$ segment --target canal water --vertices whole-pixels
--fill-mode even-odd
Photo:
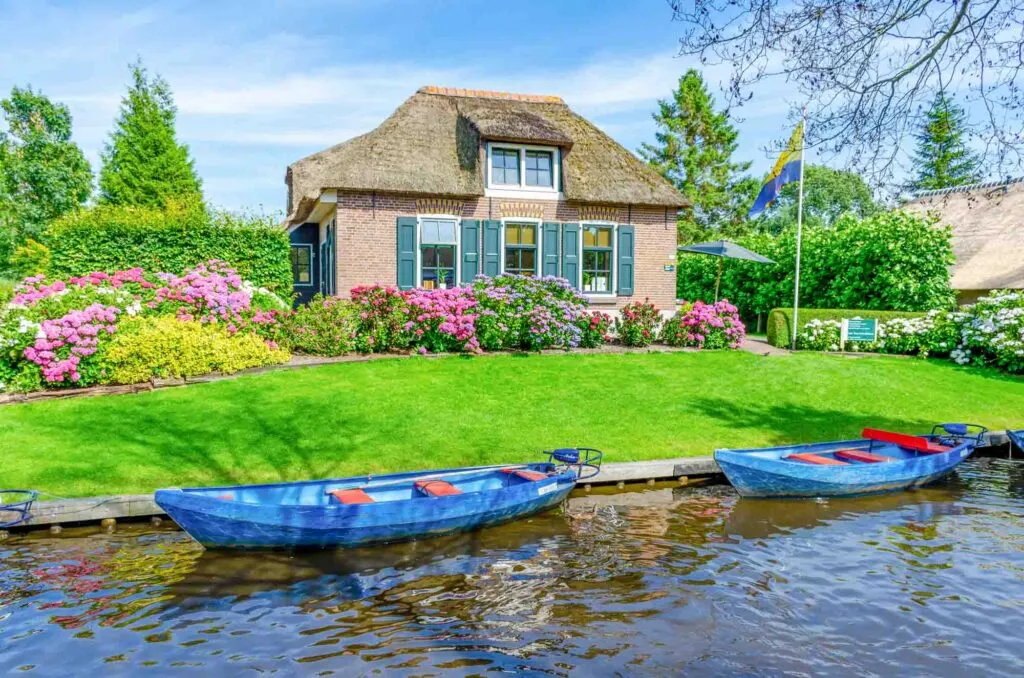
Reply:
[[[463,675],[505,673],[532,675],[730,675],[987,676],[1024,674],[1024,462],[976,458],[945,483],[925,490],[851,500],[742,501],[726,486],[691,488],[660,486],[616,493],[575,494],[563,509],[511,525],[471,534],[374,549],[299,555],[206,553],[173,527],[123,527],[115,535],[83,530],[17,536],[0,545],[0,672],[21,675],[129,675],[187,673],[202,675]]]

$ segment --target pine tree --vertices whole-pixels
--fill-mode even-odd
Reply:
[[[71,141],[72,119],[67,106],[49,100],[46,96],[31,89],[14,87],[9,98],[0,102],[0,109],[7,131],[0,133],[0,270],[14,247],[39,234],[50,221],[76,208],[87,200],[91,192],[93,178],[89,164],[79,147]]]
[[[643,144],[639,151],[640,156],[678,188],[690,204],[678,218],[679,242],[687,242],[723,234],[733,235],[744,226],[746,208],[753,199],[758,187],[753,179],[742,175],[750,166],[750,162],[733,162],[732,156],[736,149],[738,132],[731,123],[728,111],[717,111],[702,75],[696,69],[690,69],[680,79],[671,99],[659,101],[659,110],[652,115],[658,127],[655,144]]]
[[[936,96],[931,107],[925,114],[925,121],[915,138],[917,142],[913,163],[917,176],[909,185],[909,189],[917,191],[946,188],[974,183],[980,179],[981,162],[978,156],[969,149],[964,139],[967,130],[966,113],[940,91]]]
[[[164,207],[170,204],[193,204],[202,202],[201,182],[196,173],[187,146],[178,143],[175,131],[176,109],[168,83],[159,76],[150,78],[140,62],[131,66],[132,82],[127,95],[122,101],[121,110],[116,125],[102,155],[103,165],[99,176],[100,202],[104,204]]]

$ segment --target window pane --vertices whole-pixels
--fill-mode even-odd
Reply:
[[[442,267],[454,267],[454,257],[455,247],[439,247],[437,250],[438,265]]]
[[[593,251],[586,251],[586,249],[583,253],[583,270],[594,270],[596,267],[596,258],[597,252]]]
[[[611,269],[610,263],[611,259],[611,253],[607,251],[596,251],[596,264],[595,269],[605,271],[610,271]]]
[[[536,249],[523,249],[521,252],[521,267],[524,271],[532,273],[536,271]]]
[[[514,224],[506,226],[506,245],[514,245],[520,243],[520,231],[519,226]]]
[[[422,265],[425,267],[435,267],[437,263],[436,247],[424,247],[422,251]]]
[[[583,245],[585,248],[589,247],[593,247],[597,245],[597,240],[596,229],[592,227],[587,227],[584,229],[583,240]]]
[[[519,185],[519,155],[518,151],[503,149],[492,149],[492,182],[496,184],[508,184]]]
[[[438,221],[438,242],[449,243],[456,243],[455,223],[451,221]]]
[[[524,244],[531,245],[537,244],[535,235],[536,229],[535,225],[526,224],[519,227],[521,235],[520,238],[520,242]]]
[[[423,220],[421,223],[421,238],[423,243],[434,243],[438,242],[438,226],[436,220]]]
[[[515,272],[519,265],[519,250],[513,249],[507,249],[505,253],[505,268],[506,272]]]
[[[598,230],[598,245],[602,247],[611,247],[611,229],[603,228]]]

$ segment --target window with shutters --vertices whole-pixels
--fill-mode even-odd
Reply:
[[[487,195],[499,197],[526,197],[544,199],[555,199],[561,189],[560,170],[560,149],[553,147],[522,145],[495,142],[487,145]]]
[[[458,253],[458,224],[455,218],[430,218],[424,217],[419,220],[420,264],[419,271],[420,275],[419,286],[428,289],[448,289],[456,286]]]
[[[504,272],[507,273],[534,276],[537,272],[538,256],[538,223],[506,223],[504,227]]]
[[[608,294],[613,293],[614,237],[614,226],[609,224],[583,224],[581,228],[582,232],[582,291],[589,293]]]

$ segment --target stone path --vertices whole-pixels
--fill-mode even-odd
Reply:
[[[754,354],[768,356],[782,356],[790,354],[791,350],[776,347],[769,344],[765,338],[759,337],[746,337],[740,345],[740,349]]]

